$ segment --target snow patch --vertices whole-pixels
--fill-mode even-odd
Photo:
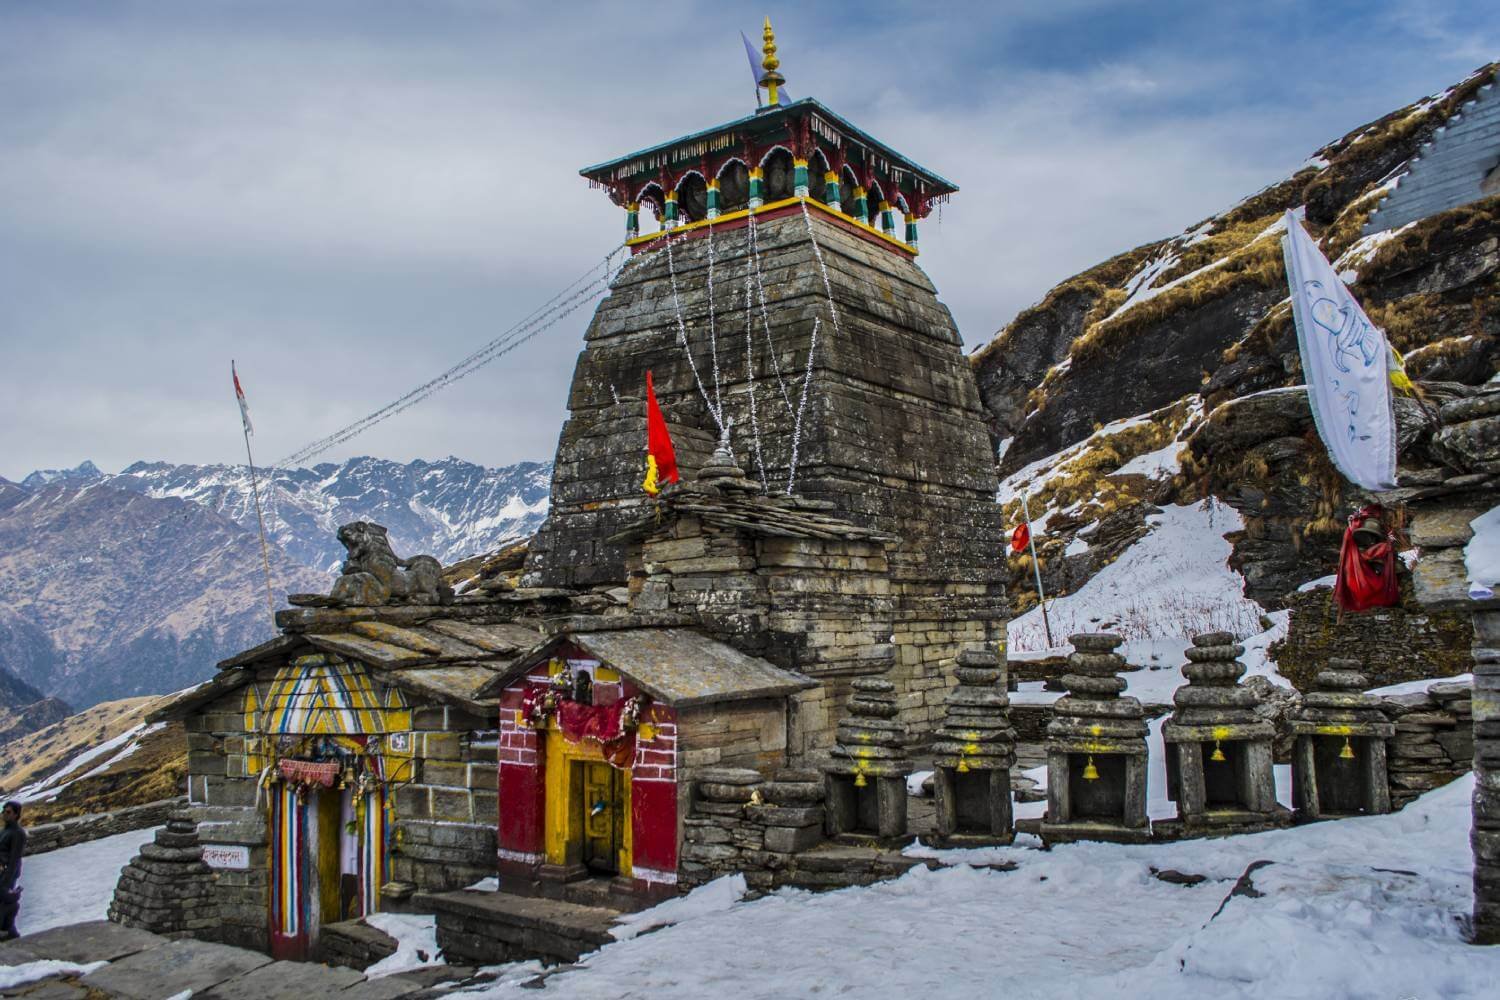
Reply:
[[[25,858],[19,882],[24,890],[18,925],[24,935],[70,924],[105,919],[120,871],[137,853],[141,845],[154,839],[154,828],[124,833]]]
[[[1323,588],[1332,588],[1338,579],[1335,573],[1303,583],[1297,588],[1297,592],[1304,593]]]
[[[1470,597],[1477,600],[1493,597],[1495,584],[1500,583],[1500,504],[1469,522],[1474,533],[1464,549],[1465,566],[1470,586]]]
[[[38,960],[11,966],[0,966],[0,989],[11,989],[55,976],[69,975],[82,976],[98,970],[109,963],[102,961],[84,964],[53,960]]]
[[[737,873],[718,878],[692,890],[686,895],[670,899],[646,910],[623,915],[610,930],[611,935],[621,941],[633,939],[647,931],[701,918],[729,910],[739,903],[748,889],[744,874]]]
[[[396,939],[398,943],[396,952],[365,969],[366,977],[372,979],[418,968],[446,964],[438,947],[436,939],[436,916],[428,914],[377,913],[367,914],[363,919],[366,924]]]

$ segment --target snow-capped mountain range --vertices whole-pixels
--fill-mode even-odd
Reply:
[[[406,464],[360,456],[339,464],[327,463],[309,468],[257,470],[268,536],[287,556],[310,568],[335,574],[345,554],[334,533],[339,525],[358,519],[385,524],[398,555],[431,554],[446,564],[534,533],[547,511],[552,463],[525,462],[493,469],[452,457],[433,462],[418,460]],[[104,474],[88,460],[73,469],[34,471],[19,484],[31,489],[55,483],[78,485],[100,483],[158,498],[180,498],[207,508],[253,531],[256,526],[249,472],[244,465],[184,465],[162,462],[137,462],[117,474]]]
[[[164,693],[210,677],[217,661],[273,635],[269,620],[250,480],[245,467],[139,463],[109,475],[87,461],[73,469],[36,471],[17,484],[0,479],[0,668],[41,693],[84,707],[105,699]],[[279,470],[259,481],[266,518],[275,600],[290,592],[326,592],[346,553],[334,534],[340,524],[363,519],[384,524],[397,555],[432,554],[446,565],[533,533],[546,515],[552,466],[533,462],[492,469],[453,458],[402,463],[364,457],[307,469]]]

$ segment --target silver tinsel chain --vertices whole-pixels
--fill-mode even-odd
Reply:
[[[789,497],[793,492],[795,476],[805,409],[808,399],[813,369],[813,362],[818,340],[821,318],[815,318],[814,326],[811,333],[804,379],[794,422],[793,435],[786,493]]]
[[[775,376],[789,415],[794,413],[787,387],[780,368],[770,326],[758,248],[758,229],[753,212],[747,219],[748,224],[751,259],[758,297],[760,312],[772,370]]]
[[[716,407],[706,390],[688,342],[686,326],[681,307],[672,249],[673,241],[668,237],[665,243],[672,297],[678,331],[678,341],[685,353],[698,390],[706,405],[720,433],[724,431],[722,415]]]

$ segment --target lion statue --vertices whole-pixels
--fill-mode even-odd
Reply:
[[[333,601],[346,605],[420,604],[425,605],[449,603],[453,596],[453,590],[442,581],[440,562],[430,555],[420,555],[405,559],[398,558],[391,548],[385,527],[371,522],[358,521],[340,526],[336,537],[347,549],[347,557],[331,592]]]

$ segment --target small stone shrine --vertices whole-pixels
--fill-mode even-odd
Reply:
[[[1144,711],[1138,699],[1120,696],[1127,683],[1118,676],[1126,661],[1114,651],[1123,642],[1119,636],[1107,633],[1084,633],[1069,637],[1075,651],[1068,656],[1068,672],[1060,679],[1069,692],[1055,702],[1053,718],[1047,729],[1048,805],[1040,833],[1047,844],[1086,840],[1145,842],[1150,838],[1146,807],[1147,744]]]
[[[141,845],[140,851],[122,871],[108,913],[109,919],[122,925],[146,930],[169,938],[210,937],[220,921],[219,906],[214,894],[214,874],[204,860],[195,822],[190,814],[180,811],[170,817],[166,826],[157,831],[154,842]]]
[[[839,725],[831,762],[825,769],[827,830],[830,836],[853,835],[893,840],[905,836],[907,829],[907,794],[905,782],[913,767],[905,752],[907,728],[894,717],[899,713],[892,683],[880,677],[855,678],[846,716]]]
[[[1367,681],[1357,660],[1332,659],[1327,670],[1317,674],[1315,690],[1305,695],[1302,709],[1292,719],[1291,726],[1297,737],[1293,760],[1293,795],[1299,822],[1353,815],[1390,812],[1385,741],[1393,737],[1395,728],[1382,711],[1378,697],[1366,694]]]
[[[1181,669],[1189,683],[1175,691],[1175,711],[1163,727],[1166,755],[1168,796],[1177,803],[1178,822],[1185,834],[1251,832],[1290,824],[1290,813],[1276,801],[1273,764],[1274,723],[1256,714],[1256,693],[1238,683],[1246,668],[1237,659],[1245,651],[1228,631],[1197,635],[1186,653],[1189,663]]]
[[[947,696],[945,721],[936,734],[934,745],[935,842],[944,845],[1010,844],[1013,840],[1010,770],[1014,764],[1015,735],[1009,720],[1009,699],[1006,693],[1005,670],[996,652],[982,648],[968,648],[958,654],[956,672],[958,686]]]

